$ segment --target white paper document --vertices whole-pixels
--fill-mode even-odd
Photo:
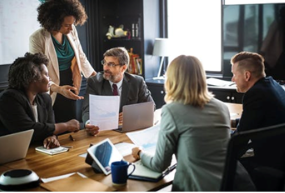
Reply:
[[[115,144],[114,145],[120,153],[122,156],[126,156],[131,154],[132,152],[132,148],[136,147],[134,144],[123,142]]]
[[[153,155],[155,154],[155,150],[158,138],[159,128],[160,130],[160,123],[149,128],[143,130],[127,133],[126,133],[131,140],[135,145],[143,148],[143,150],[148,152],[149,154]]]
[[[108,130],[117,129],[118,127],[119,110],[120,100],[120,96],[107,96],[91,95],[90,93],[89,98],[89,112],[90,124],[98,126],[101,130]]]
[[[66,178],[71,176],[77,173],[79,175],[84,178],[88,178],[86,176],[78,172],[74,172],[74,173],[65,174],[65,175],[58,176],[47,178],[41,178],[41,179],[43,183],[47,183],[53,181]]]
[[[206,81],[207,85],[216,86],[226,87],[227,86],[235,86],[235,83],[231,81],[228,81],[215,78],[210,78],[206,79]]]

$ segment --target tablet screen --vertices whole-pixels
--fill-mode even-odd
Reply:
[[[111,173],[111,163],[115,161],[120,161],[124,158],[108,138],[99,143],[95,144],[89,148],[87,150],[90,155],[99,167],[106,175]]]

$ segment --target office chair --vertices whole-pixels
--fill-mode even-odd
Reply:
[[[283,144],[285,140],[285,124],[280,124],[276,125],[253,130],[248,131],[240,132],[232,136],[228,144],[227,152],[224,171],[220,191],[234,191],[236,171],[238,162],[245,151],[249,148],[256,147],[262,142],[264,146],[268,140],[269,141],[275,138],[280,139],[274,144]],[[285,167],[285,162],[283,150],[284,146],[279,146],[274,147],[283,152],[278,154],[279,158],[273,158],[283,165],[283,166],[277,169],[269,166],[265,163],[264,165],[259,165],[252,170],[251,176],[257,191],[284,191],[285,173],[284,169]],[[250,139],[252,143],[248,143]],[[281,142],[280,138],[283,139]]]

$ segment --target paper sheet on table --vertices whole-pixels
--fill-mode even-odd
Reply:
[[[149,154],[154,155],[155,153],[156,144],[158,139],[158,135],[160,127],[160,124],[157,124],[149,128],[143,130],[127,133],[126,133],[127,135],[135,145],[143,148],[143,150],[148,152]]]
[[[234,117],[238,117],[239,115],[239,113],[230,113],[230,117],[233,118]]]
[[[114,145],[120,153],[122,156],[126,156],[131,154],[132,152],[132,148],[136,147],[134,144],[123,142],[119,143],[118,143]]]
[[[120,98],[119,96],[107,96],[91,95],[90,93],[89,98],[89,110],[90,124],[98,126],[101,130],[108,130],[117,129],[118,127],[119,110]]]
[[[234,82],[230,81],[223,80],[215,78],[210,78],[206,79],[206,81],[207,85],[218,86],[222,86],[220,87],[227,86],[234,86],[235,84]]]
[[[43,183],[47,183],[53,181],[66,178],[71,176],[75,174],[77,174],[84,178],[88,178],[86,176],[78,172],[74,172],[74,173],[65,174],[65,175],[58,176],[47,178],[41,178],[41,179]]]

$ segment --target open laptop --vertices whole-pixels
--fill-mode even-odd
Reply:
[[[34,130],[32,129],[30,130],[24,131],[11,134],[3,136],[0,137],[0,164],[3,164],[12,161],[20,159],[25,158],[31,141]]]
[[[152,102],[142,102],[144,103],[139,103],[128,105],[123,106],[123,125],[119,126],[119,128],[114,130],[117,131],[122,132],[126,132],[147,128],[153,126],[154,114],[154,103]]]

